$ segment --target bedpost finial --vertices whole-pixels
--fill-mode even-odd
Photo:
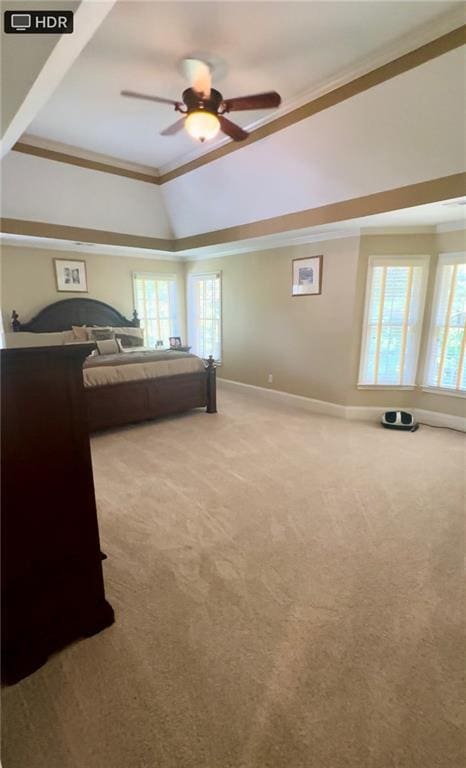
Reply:
[[[11,316],[11,325],[13,332],[16,332],[20,330],[20,326],[19,317],[18,313],[13,309]]]
[[[132,315],[135,326],[139,327],[140,323],[140,318],[139,320],[137,309],[134,309]]]

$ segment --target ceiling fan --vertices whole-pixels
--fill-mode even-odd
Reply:
[[[234,111],[266,109],[278,107],[282,101],[280,95],[274,91],[228,99],[224,99],[222,94],[211,87],[212,72],[208,63],[199,59],[183,59],[183,71],[192,85],[183,92],[181,101],[125,90],[121,91],[122,96],[156,102],[173,106],[175,111],[183,115],[179,120],[162,131],[161,136],[170,136],[176,134],[184,127],[192,137],[202,142],[215,137],[220,130],[235,141],[243,141],[249,136],[248,132],[225,117],[225,114]]]

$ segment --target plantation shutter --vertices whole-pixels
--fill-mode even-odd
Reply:
[[[369,386],[413,386],[415,382],[424,301],[427,264],[426,257],[408,259],[407,258],[370,258],[369,263],[365,316],[363,331],[359,384]]]
[[[466,321],[466,254],[449,254],[440,257],[437,271],[432,320],[428,348],[425,382],[427,386],[459,391],[466,391],[465,347],[466,341],[465,325]]]

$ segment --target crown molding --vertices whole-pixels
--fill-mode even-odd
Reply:
[[[442,224],[438,224],[436,227],[436,233],[442,233],[454,231],[464,231],[466,235],[466,217],[461,220],[450,222],[446,222]]]
[[[202,252],[206,257],[206,249],[231,250],[234,243],[272,236],[275,241],[279,238],[286,238],[286,232],[293,238],[307,238],[308,234],[298,231],[320,226],[348,222],[347,226],[351,227],[351,220],[385,212],[460,197],[466,192],[466,172],[354,198],[307,210],[290,213],[264,220],[177,239],[166,239],[149,237],[132,234],[77,227],[67,225],[7,218],[0,220],[0,231],[5,234],[70,241],[86,244],[133,248],[170,255],[174,254],[191,256],[190,251]],[[332,239],[330,230],[322,239]]]
[[[390,236],[403,235],[418,235],[420,234],[435,235],[436,231],[436,225],[405,225],[377,227],[365,227],[361,228],[361,236],[386,235]]]
[[[172,253],[176,251],[175,241],[166,239],[143,236],[132,234],[85,228],[53,223],[18,219],[2,218],[0,222],[0,233],[7,234],[76,242],[85,245],[104,245],[139,248],[147,250]]]
[[[128,257],[151,260],[160,260],[174,262],[181,262],[185,260],[183,255],[156,249],[144,248],[125,245],[111,245],[103,243],[79,242],[68,239],[64,239],[7,233],[0,233],[0,244],[4,246],[30,248],[52,251],[62,251],[99,256],[108,255],[120,257]],[[94,232],[89,229],[89,233]]]
[[[132,162],[113,156],[78,147],[57,141],[30,134],[26,132],[21,136],[20,141],[25,144],[47,150],[59,152],[87,160],[105,164],[153,177],[157,177],[160,175],[156,167]]]
[[[30,137],[26,134],[13,146],[13,150],[47,159],[83,167],[92,170],[114,174],[157,185],[163,185],[233,152],[237,151],[256,142],[382,83],[461,46],[466,44],[466,24],[444,34],[369,71],[366,66],[359,69],[364,72],[351,79],[348,74],[319,91],[313,90],[314,98],[294,108],[291,101],[285,108],[285,112],[277,117],[275,113],[267,122],[259,121],[259,126],[252,131],[248,139],[240,143],[235,143],[227,139],[215,148],[211,148],[196,158],[164,173],[155,168],[129,163],[119,159],[36,137]],[[309,94],[300,98],[309,98]]]
[[[333,229],[316,233],[310,232],[302,235],[290,233],[267,237],[261,237],[223,246],[219,245],[203,248],[201,253],[188,250],[181,252],[185,261],[199,261],[214,258],[222,258],[239,254],[265,251],[319,242],[329,242],[334,240],[355,238],[360,236],[360,230],[358,226],[349,224],[346,229]]]
[[[39,140],[38,137],[28,136],[24,134],[20,141],[13,146],[12,151],[18,152],[54,161],[81,167],[89,170],[98,171],[152,184],[159,185],[161,181],[155,169],[143,166],[138,166],[134,164],[126,164],[115,158],[86,151],[80,148],[46,140]]]
[[[47,250],[67,251],[84,254],[106,255],[178,262],[190,261],[199,261],[214,258],[218,258],[245,253],[263,251],[317,242],[327,242],[339,239],[347,239],[359,236],[359,228],[354,227],[343,230],[331,230],[314,234],[310,233],[303,235],[285,235],[269,238],[260,238],[250,241],[244,241],[224,246],[215,246],[197,251],[181,251],[174,253],[153,249],[145,249],[134,247],[75,241],[62,239],[7,233],[0,234],[0,244],[4,246],[32,248]]]

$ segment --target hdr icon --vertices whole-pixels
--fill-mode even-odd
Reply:
[[[73,11],[52,11],[46,10],[40,11],[36,10],[34,11],[4,11],[4,29],[5,33],[23,34],[71,34],[73,31]]]

